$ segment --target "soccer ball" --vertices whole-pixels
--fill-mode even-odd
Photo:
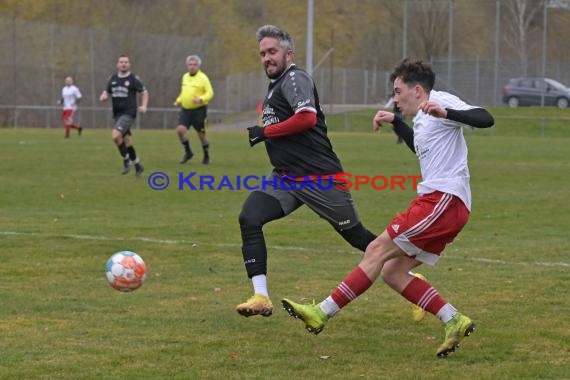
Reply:
[[[140,288],[146,278],[147,267],[142,258],[136,253],[129,251],[121,251],[112,255],[106,264],[106,279],[113,288],[123,292],[130,292]]]

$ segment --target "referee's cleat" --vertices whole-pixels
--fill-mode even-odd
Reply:
[[[202,162],[202,164],[207,165],[210,163],[210,159],[209,156],[204,156]]]
[[[245,302],[236,306],[236,311],[241,315],[247,317],[258,315],[262,316],[267,317],[271,316],[273,311],[273,305],[270,299],[263,295],[259,294],[255,294]]]
[[[419,322],[424,319],[427,313],[424,309],[417,305],[413,304],[411,304],[412,312],[412,316],[415,322]],[[426,281],[426,278],[422,275],[418,273],[414,273],[414,276],[422,280]]]
[[[182,159],[181,158],[180,164],[184,164],[190,160],[194,155],[192,152],[186,152]]]
[[[139,178],[143,172],[144,171],[144,167],[141,163],[135,165],[136,168],[135,177]]]
[[[130,160],[124,160],[123,169],[121,173],[123,175],[125,175],[129,173],[131,168],[132,164]]]
[[[437,357],[447,357],[449,353],[453,352],[458,348],[460,343],[463,338],[469,336],[475,330],[476,326],[474,322],[468,317],[458,312],[451,320],[446,323],[445,328],[445,339],[436,352]]]
[[[311,333],[317,335],[324,329],[325,323],[328,319],[328,317],[321,309],[319,305],[314,303],[310,304],[299,304],[287,299],[283,299],[282,304],[284,308],[289,314],[291,316],[297,319],[301,319],[305,324],[305,328]]]

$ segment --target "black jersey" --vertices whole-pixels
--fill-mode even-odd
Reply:
[[[137,94],[145,91],[146,89],[140,78],[132,73],[130,73],[126,76],[120,76],[116,73],[110,77],[107,85],[106,92],[111,95],[112,101],[113,117],[116,118],[124,114],[130,115],[134,118],[136,117],[138,104],[137,101]]]
[[[316,175],[335,174],[343,171],[341,163],[332,149],[332,145],[327,135],[327,129],[324,115],[321,109],[316,87],[312,79],[307,72],[293,65],[269,85],[268,93],[263,104],[262,119],[264,127],[282,122],[301,111],[317,112],[317,123],[315,127],[297,134],[276,138],[266,138],[265,143],[269,158],[277,173],[297,177]]]

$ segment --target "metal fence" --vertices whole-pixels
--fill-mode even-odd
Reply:
[[[0,57],[0,126],[21,125],[39,127],[57,126],[61,123],[57,105],[65,75],[73,75],[84,96],[78,116],[86,127],[107,127],[109,122],[109,108],[101,107],[98,97],[114,67],[116,57],[127,50],[132,58],[133,72],[141,76],[150,93],[150,112],[139,118],[139,125],[145,128],[167,128],[176,124],[176,110],[171,106],[180,89],[180,79],[185,69],[183,63],[187,53],[205,51],[206,39],[144,33],[112,33],[106,30],[27,21],[0,16],[0,48],[3,53]],[[461,59],[455,57],[450,60],[434,60],[432,64],[437,74],[436,87],[457,94],[470,103],[478,105],[501,105],[502,88],[509,78],[523,75],[520,64],[508,62],[506,58],[500,62],[479,58]],[[335,67],[326,62],[313,73],[322,103],[331,105],[376,104],[385,102],[390,95],[389,72],[354,68]],[[265,96],[268,80],[262,71],[227,76],[217,75],[215,70],[209,71],[208,63],[216,58],[205,55],[203,69],[210,77],[216,96],[210,104],[210,121],[217,122],[222,116],[254,112],[257,104]],[[570,85],[570,62],[549,62],[545,75]],[[538,63],[528,67],[528,75],[539,75],[541,71]],[[73,41],[63,44],[57,41]]]
[[[59,106],[33,106],[29,105],[12,106],[0,105],[0,113],[6,116],[10,120],[10,124],[4,124],[5,127],[36,126],[48,128],[61,127],[62,123],[61,117],[62,111]],[[174,128],[177,124],[179,108],[163,108],[149,107],[146,114],[139,114],[135,122],[135,127],[140,129],[143,124],[145,128],[158,129],[165,129]],[[112,112],[109,107],[79,107],[74,116],[74,123],[91,128],[94,126],[89,123],[95,120],[95,128],[111,128],[113,125]],[[213,109],[208,109],[208,121],[211,123],[220,123],[225,115],[224,111]]]

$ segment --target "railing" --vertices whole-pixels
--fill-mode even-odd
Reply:
[[[39,112],[45,114],[41,119],[45,121],[42,126],[46,128],[57,127],[61,127],[61,106],[42,106],[20,105],[0,105],[0,114],[2,114],[0,121],[0,125],[9,126],[16,128],[21,125],[31,126],[27,123],[19,124],[22,118],[22,114],[26,112]],[[78,111],[74,117],[75,121],[80,124],[90,124],[90,127],[102,127],[111,128],[113,124],[112,119],[112,111],[110,107],[92,107],[79,105]],[[152,118],[152,128],[157,128],[157,121],[162,129],[175,126],[179,110],[179,108],[163,108],[149,107],[146,114],[139,113],[136,122],[136,128],[140,129],[145,120]],[[219,122],[226,112],[215,109],[208,109],[208,120],[213,123]],[[103,118],[104,122],[98,124],[98,121]],[[4,110],[8,112],[1,112]]]

